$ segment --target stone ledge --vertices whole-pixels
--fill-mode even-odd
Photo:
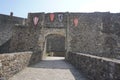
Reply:
[[[119,74],[120,70],[120,60],[108,58],[95,56],[93,55],[86,54],[80,53],[75,53],[69,52],[67,55],[67,60],[77,68],[78,68],[78,70],[82,71],[86,76],[87,74],[87,77],[91,80],[120,80],[120,72]]]
[[[88,54],[79,53],[75,53],[78,55],[82,55],[88,57],[94,58],[106,61],[117,63],[120,63],[120,60],[113,58],[109,58],[96,56]]]
[[[23,69],[28,66],[32,56],[33,52],[27,51],[29,52],[20,52],[5,54],[0,54],[0,80],[3,79],[1,80],[6,80],[11,77],[15,74],[22,70]]]

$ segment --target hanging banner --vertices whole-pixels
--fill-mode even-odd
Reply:
[[[63,14],[58,14],[58,18],[59,22],[62,22],[63,20]]]
[[[75,27],[78,26],[78,18],[74,18],[74,22],[73,20],[74,24]]]
[[[34,17],[33,20],[35,27],[38,23],[39,19],[38,17]]]
[[[50,13],[50,21],[53,22],[54,18],[55,14],[54,16],[54,13]]]

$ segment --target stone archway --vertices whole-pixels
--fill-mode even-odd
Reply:
[[[51,35],[56,35],[64,37],[65,41],[65,50],[66,48],[66,30],[64,29],[50,28],[45,28],[41,29],[41,34],[39,35],[39,39],[38,43],[42,52],[42,58],[44,58],[46,53],[46,47],[47,43],[46,45],[47,41],[47,37]]]
[[[61,35],[57,34],[49,34],[49,35],[45,37],[45,49],[44,49],[47,54],[51,56],[62,56],[62,58],[65,54],[65,37]]]

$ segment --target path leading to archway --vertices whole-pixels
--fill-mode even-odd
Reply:
[[[46,59],[37,64],[26,68],[22,71],[11,78],[10,80],[88,80],[84,78],[82,74],[77,71],[79,70],[76,70],[73,66],[63,60],[65,59],[61,57],[47,57]]]

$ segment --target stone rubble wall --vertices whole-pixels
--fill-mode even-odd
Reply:
[[[96,12],[94,13],[70,13],[68,17],[69,18],[68,21],[69,26],[67,26],[67,48],[68,52],[78,52],[87,54],[91,54],[93,55],[105,57],[112,58],[120,59],[120,54],[119,56],[120,50],[120,35],[119,37],[120,31],[120,14],[118,13],[111,13],[107,12],[103,13]],[[78,26],[75,26],[73,22],[76,17],[78,20]]]
[[[120,68],[120,60],[107,58],[103,57],[100,57],[87,54],[79,53],[75,53],[69,52],[66,58],[68,62],[69,62],[75,66],[77,68],[85,74],[83,75],[87,75],[87,77],[91,80],[120,80],[120,72],[119,74]]]
[[[7,46],[10,46],[11,39],[13,36],[13,31],[15,24],[23,24],[23,21],[26,19],[22,18],[13,16],[12,17],[8,15],[6,15],[0,14],[0,53],[8,53],[9,52],[9,47]],[[4,48],[7,47],[8,47],[8,48]]]
[[[67,38],[69,47],[68,45],[68,51],[73,52],[79,52],[92,54],[97,52],[98,53],[102,53],[103,49],[103,42],[104,36],[101,34],[100,29],[102,26],[102,17],[103,13],[70,13],[69,16],[69,24],[67,32]],[[76,17],[78,20],[78,24],[79,25],[75,26],[74,22],[73,22]]]
[[[0,80],[6,80],[13,76],[13,75],[17,73],[29,65],[33,63],[35,63],[41,58],[37,58],[40,57],[38,55],[40,54],[36,55],[38,54],[34,55],[36,54],[33,55],[33,52],[29,52],[31,51],[27,52],[20,52],[14,53],[4,54],[0,54]]]

